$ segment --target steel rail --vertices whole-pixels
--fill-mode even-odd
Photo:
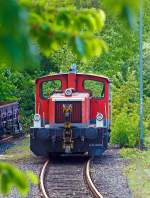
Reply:
[[[92,194],[94,198],[103,198],[103,197],[97,189],[93,183],[90,175],[90,165],[91,159],[89,159],[86,163],[83,170],[84,171],[83,174],[84,180],[86,184],[88,189],[89,189]],[[45,184],[44,183],[46,170],[48,166],[49,162],[49,160],[47,160],[44,164],[41,171],[40,176],[40,183],[39,185],[41,193],[41,197],[46,198],[50,198],[46,190]]]
[[[47,166],[48,166],[49,160],[47,160],[44,164],[40,174],[40,188],[42,195],[41,193],[41,197],[48,198],[49,198],[49,197],[46,191],[44,183],[45,174]]]
[[[10,136],[0,139],[0,143],[5,143],[5,142],[10,140],[14,137],[13,136]]]
[[[84,169],[84,178],[87,185],[87,186],[91,192],[94,198],[103,198],[103,197],[97,189],[93,183],[90,175],[90,165],[91,159],[89,159],[86,163]]]

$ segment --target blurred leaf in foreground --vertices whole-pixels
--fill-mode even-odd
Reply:
[[[15,167],[7,163],[1,162],[0,163],[0,193],[4,194],[5,195],[9,193],[12,189],[15,186],[22,196],[26,196],[29,190],[29,184],[30,182],[34,184],[38,184],[38,180],[36,176],[31,172],[30,171],[23,173],[25,172],[21,171]]]
[[[138,11],[139,13],[139,2],[141,1],[137,0],[103,0],[103,2],[106,6],[108,8],[109,12],[113,14],[118,15],[122,18],[126,20],[129,27],[133,29],[136,29],[136,15]]]
[[[91,8],[81,8],[79,9],[74,6],[59,6],[56,4],[60,1],[55,1],[39,0],[41,1],[20,0],[21,5],[27,9],[29,16],[28,20],[30,28],[30,32],[34,40],[40,47],[41,52],[46,56],[49,57],[53,51],[57,50],[65,44],[72,48],[73,52],[77,54],[78,57],[82,60],[86,60],[91,57],[101,55],[101,53],[107,50],[107,46],[100,36],[97,38],[96,33],[100,32],[104,26],[105,20],[105,13],[101,9]]]
[[[22,67],[26,65],[32,64],[35,59],[34,60],[35,49],[30,39],[29,34],[27,23],[27,12],[19,5],[18,4],[16,0],[11,0],[3,1],[1,0],[0,3],[0,57],[1,55],[0,62],[2,63],[9,64],[15,66],[20,66]]]

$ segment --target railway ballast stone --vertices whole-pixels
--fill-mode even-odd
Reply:
[[[96,186],[103,196],[105,198],[131,198],[133,197],[129,188],[128,184],[127,179],[123,173],[123,171],[126,165],[127,165],[127,161],[126,161],[119,156],[119,149],[110,149],[106,151],[105,152],[100,158],[96,158],[92,161],[91,166],[91,176]]]

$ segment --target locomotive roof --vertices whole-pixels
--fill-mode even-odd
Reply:
[[[109,81],[110,82],[112,81],[107,77],[102,75],[98,75],[87,73],[89,74],[83,73],[77,73],[78,76],[78,74],[81,75],[94,76],[92,77],[96,76],[94,77],[100,77]],[[38,80],[51,76],[57,76],[66,75],[70,73],[57,73],[55,74],[54,74],[42,76],[36,79],[37,80]]]

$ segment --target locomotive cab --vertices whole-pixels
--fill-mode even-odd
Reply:
[[[63,154],[67,153],[76,154],[76,153],[81,154],[87,152],[89,156],[99,156],[107,149],[107,145],[109,140],[110,122],[111,103],[110,98],[110,81],[105,77],[94,75],[77,73],[71,70],[69,73],[46,76],[40,78],[36,80],[36,110],[34,118],[34,126],[30,128],[30,146],[33,153],[37,155],[46,156],[50,154]]]

